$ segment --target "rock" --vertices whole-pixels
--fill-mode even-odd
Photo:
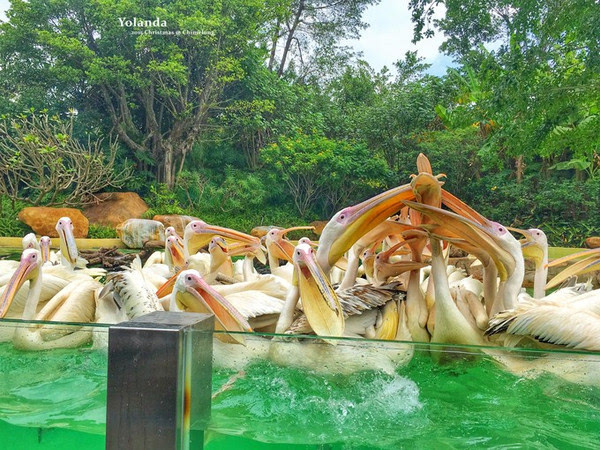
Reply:
[[[147,241],[165,241],[164,226],[161,222],[143,219],[130,219],[117,226],[116,231],[123,243],[129,248],[142,248]]]
[[[588,248],[600,248],[600,236],[594,236],[596,237],[592,237],[586,238],[585,242]]]
[[[33,229],[34,232],[39,235],[45,235],[51,237],[59,237],[55,228],[58,221],[61,217],[68,217],[72,220],[74,227],[74,235],[77,239],[86,237],[88,233],[89,221],[80,210],[72,208],[33,207],[27,207],[19,212],[18,219]]]
[[[116,227],[123,222],[132,218],[140,218],[149,208],[142,198],[137,193],[129,192],[104,193],[96,194],[99,202],[88,206],[84,209],[84,213],[91,223],[105,226]]]
[[[179,236],[183,237],[184,231],[187,224],[194,220],[199,220],[198,218],[190,216],[184,215],[155,215],[152,220],[161,222],[164,226],[166,228],[170,226],[174,227],[176,232]]]
[[[310,226],[313,226],[314,228],[313,232],[317,235],[319,235],[320,236],[325,226],[328,222],[329,221],[314,221],[310,223]]]
[[[272,229],[282,229],[281,227],[273,226],[257,226],[252,229],[250,233],[251,235],[256,237],[261,238],[267,234]]]

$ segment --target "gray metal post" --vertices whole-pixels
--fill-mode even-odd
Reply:
[[[212,334],[214,327],[214,317],[206,314],[163,312],[154,312],[131,321],[118,324],[109,328],[106,449],[111,450],[156,450],[199,448],[203,446],[203,431],[206,427],[210,414],[212,362]]]

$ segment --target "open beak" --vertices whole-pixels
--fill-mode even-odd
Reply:
[[[60,251],[63,256],[71,265],[75,265],[77,261],[78,255],[78,251],[73,232],[72,227],[68,224],[64,224],[56,227],[60,240]]]
[[[580,257],[585,257],[580,261],[579,261],[563,270],[548,282],[545,288],[550,289],[560,284],[572,276],[585,274],[596,270],[600,270],[600,248],[575,253],[555,260],[548,264],[548,267],[554,266],[574,259]]]
[[[401,209],[405,200],[414,200],[414,194],[410,184],[405,184],[382,193],[354,206],[343,209],[332,218],[323,229],[319,243],[319,256],[323,251],[327,252],[327,260],[330,267],[364,235]]]
[[[309,323],[316,334],[320,336],[343,336],[345,325],[343,311],[337,296],[322,269],[317,263],[311,247],[307,244],[299,244],[294,253],[295,277],[294,281],[298,284],[304,312]]]
[[[25,258],[25,252],[21,258],[21,262],[5,287],[3,294],[0,297],[0,319],[6,315],[11,304],[19,290],[25,282],[38,276],[39,272],[39,267],[35,261],[33,261],[29,258]]]
[[[166,241],[166,250],[170,256],[170,265],[177,270],[178,270],[186,266],[186,260],[182,241],[174,236],[169,236]]]
[[[538,245],[533,236],[531,232],[527,230],[510,227],[506,227],[507,230],[518,233],[524,236],[524,239],[520,240],[522,252],[524,257],[531,259],[535,262],[536,266],[538,266],[542,264],[544,256],[543,249]]]
[[[414,209],[431,218],[434,222],[438,224],[442,230],[436,230],[437,234],[443,233],[443,230],[447,230],[489,254],[496,266],[501,280],[506,280],[509,274],[513,272],[516,264],[512,255],[501,247],[494,236],[485,228],[481,225],[469,219],[448,211],[426,205],[413,202],[406,202],[407,205]]]
[[[239,332],[252,332],[253,330],[245,318],[240,314],[238,310],[221,295],[208,285],[199,274],[186,271],[180,275],[184,278],[185,291],[177,289],[174,293],[177,306],[184,311],[203,313],[211,313],[215,315],[215,328],[226,331]],[[232,334],[228,335],[227,342],[244,344],[244,337],[241,335]]]
[[[300,230],[314,230],[314,226],[298,226],[296,227],[292,227],[278,231],[279,238],[274,240],[270,239],[267,240],[268,250],[275,258],[282,259],[292,263],[292,258],[294,251],[294,246],[289,240],[285,239],[285,236],[288,232]]]
[[[219,236],[229,241],[260,245],[260,239],[256,237],[235,230],[217,226],[209,225],[202,221],[192,221],[186,226],[184,234],[184,246],[190,255],[195,253],[200,249],[206,246],[214,236]]]

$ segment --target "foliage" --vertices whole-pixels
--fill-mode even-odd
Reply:
[[[150,186],[150,195],[144,199],[150,208],[143,214],[145,218],[151,218],[155,215],[160,214],[185,214],[184,210],[181,206],[177,197],[176,193],[165,184],[159,184]]]
[[[379,158],[370,156],[367,148],[362,144],[331,140],[323,136],[300,134],[280,138],[278,143],[265,148],[261,155],[267,166],[277,173],[286,185],[297,209],[302,217],[320,201],[325,201],[324,209],[330,213],[356,199],[359,194],[363,195],[369,191],[381,190],[384,186],[380,179],[385,178],[386,172],[383,162]]]
[[[105,149],[101,139],[83,145],[72,137],[73,121],[62,121],[58,117],[32,113],[12,119],[5,118],[0,124],[0,193],[16,200],[30,201],[34,205],[44,204],[49,205],[61,204],[78,206],[93,201],[93,194],[107,188],[121,188],[130,177],[131,170],[127,167],[118,172],[114,170],[116,151],[116,145],[112,143]]]
[[[27,203],[19,201],[14,201],[5,196],[0,195],[0,236],[5,237],[14,237],[23,236],[31,231],[30,227],[19,221],[17,216],[19,211],[23,208],[31,205]]]
[[[98,225],[94,224],[90,224],[88,231],[88,238],[93,239],[101,239],[118,238],[116,231],[113,227]]]

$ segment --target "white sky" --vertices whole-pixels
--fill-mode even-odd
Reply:
[[[428,72],[437,75],[443,75],[446,69],[451,63],[451,57],[440,54],[438,49],[443,40],[443,36],[439,36],[420,42],[416,45],[411,43],[412,35],[412,25],[408,8],[408,0],[382,0],[379,4],[371,7],[365,12],[364,21],[370,24],[369,28],[363,31],[360,39],[347,41],[348,45],[363,53],[363,57],[377,72],[385,65],[391,68],[393,63],[402,58],[407,50],[417,50],[419,55],[425,58],[426,62],[433,65]],[[9,8],[9,0],[0,0],[0,21],[6,18],[4,12]]]

